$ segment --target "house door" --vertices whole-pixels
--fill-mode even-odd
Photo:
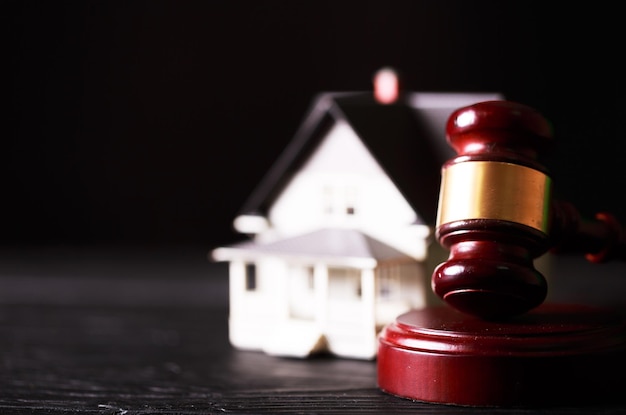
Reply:
[[[360,321],[362,313],[361,300],[361,271],[356,269],[340,268],[331,268],[328,269],[329,280],[328,293],[329,320],[335,322],[349,322]]]
[[[291,266],[289,272],[289,310],[290,318],[312,320],[315,316],[315,297],[313,267],[303,266]]]

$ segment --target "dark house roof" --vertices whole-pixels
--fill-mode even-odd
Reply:
[[[445,140],[445,125],[451,112],[461,106],[482,100],[492,99],[497,94],[464,94],[404,93],[395,103],[385,105],[378,103],[371,92],[350,92],[346,93],[322,93],[315,97],[309,111],[293,139],[244,204],[240,215],[267,215],[269,209],[291,178],[308,158],[333,125],[342,119],[351,126],[386,173],[424,223],[431,225],[435,223],[440,182],[441,165],[455,155]],[[458,99],[465,102],[458,104]]]

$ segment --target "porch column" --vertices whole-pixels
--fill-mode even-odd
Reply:
[[[361,269],[361,292],[363,312],[363,323],[365,327],[370,327],[375,330],[376,325],[376,321],[375,314],[376,316],[375,303],[375,293],[376,289],[375,284],[374,269]]]
[[[314,272],[315,308],[315,321],[322,331],[326,331],[328,318],[327,316],[328,312],[328,268],[322,263],[318,263],[314,265]]]

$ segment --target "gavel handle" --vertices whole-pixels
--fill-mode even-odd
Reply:
[[[583,253],[588,261],[595,263],[600,263],[612,260],[626,260],[626,242],[624,229],[614,215],[604,212],[597,213],[594,219],[590,220],[582,218],[578,210],[570,202],[555,201],[553,207],[553,225],[551,231],[553,242],[552,252],[559,254],[578,253]]]

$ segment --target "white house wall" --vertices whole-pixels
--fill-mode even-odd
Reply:
[[[277,259],[270,258],[256,261],[256,288],[252,290],[246,290],[246,277],[245,262],[238,260],[231,261],[229,268],[229,335],[231,343],[240,349],[259,349],[262,345],[263,340],[278,322],[287,319],[289,314],[287,290],[288,286],[287,266],[284,262]]]
[[[329,285],[328,273],[328,269],[326,265],[322,263],[317,263],[314,267],[315,302],[315,320],[319,327],[320,331],[324,332],[326,329],[326,323],[328,319],[328,309],[327,305]]]
[[[322,227],[352,227],[385,235],[388,229],[405,229],[417,219],[416,214],[349,125],[344,122],[338,122],[321,142],[319,147],[300,171],[296,173],[281,195],[277,199],[269,212],[270,221],[279,238],[298,234]],[[355,209],[353,214],[347,213],[350,208]]]
[[[299,265],[291,265],[288,269],[289,276],[288,281],[288,286],[289,292],[288,296],[289,304],[289,318],[308,320],[314,321],[316,304],[314,270],[313,266]]]

